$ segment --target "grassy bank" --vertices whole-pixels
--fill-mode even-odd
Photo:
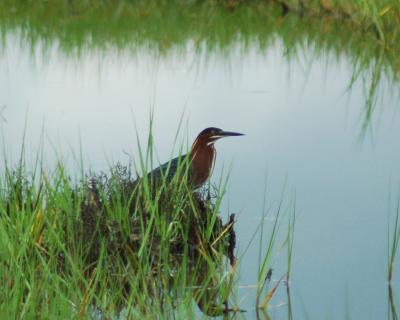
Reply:
[[[219,216],[224,187],[199,193],[190,190],[183,164],[178,170],[180,174],[169,180],[162,178],[155,183],[148,175],[133,176],[129,168],[119,165],[113,166],[108,173],[77,175],[69,174],[61,163],[51,173],[42,167],[40,161],[29,171],[22,160],[13,170],[6,162],[0,181],[0,278],[3,284],[0,294],[0,317],[5,318],[52,318],[63,319],[96,317],[115,318],[122,315],[131,319],[179,318],[184,319],[199,316],[219,316],[240,312],[235,296],[237,263],[235,247],[234,214],[225,223]],[[260,271],[258,297],[264,300],[263,310],[267,310],[269,301],[273,295],[264,277],[272,265],[271,258],[275,246],[278,221],[274,221],[273,234],[269,240],[267,252],[260,252],[262,267]],[[136,171],[147,173],[152,153],[149,148]]]
[[[184,182],[162,187],[154,191],[147,183],[133,180],[126,168],[115,167],[109,175],[91,175],[74,184],[60,165],[51,175],[38,171],[36,176],[27,174],[23,168],[7,173],[1,183],[0,205],[1,261],[0,279],[5,284],[0,292],[0,314],[6,318],[83,318],[100,312],[104,316],[115,316],[123,310],[128,318],[154,318],[161,314],[167,318],[174,315],[185,318],[194,316],[196,304],[206,315],[221,315],[233,309],[228,304],[233,282],[233,272],[229,271],[235,264],[233,253],[234,241],[233,218],[224,225],[217,215],[218,206],[188,191]]]
[[[400,21],[400,3],[395,0],[357,0],[353,1],[339,0],[315,0],[311,1],[303,0],[276,0],[276,2],[281,4],[288,11],[294,11],[302,14],[306,14],[311,16],[318,17],[325,15],[329,15],[336,19],[348,20],[352,22],[355,27],[365,30],[372,29],[376,32],[378,37],[384,42],[387,40],[391,42],[390,35],[394,36],[393,31],[399,29]]]
[[[259,40],[261,45],[268,43],[267,39],[273,35],[285,38],[289,30],[295,33],[294,44],[302,43],[308,31],[316,29],[331,43],[341,30],[352,31],[349,36],[359,41],[379,44],[389,49],[398,49],[400,24],[400,3],[395,0],[359,0],[355,1],[335,0],[316,0],[312,1],[298,0],[252,1],[229,0],[223,1],[121,1],[102,1],[96,0],[88,1],[56,0],[31,2],[5,0],[0,3],[0,27],[5,31],[15,28],[23,32],[30,42],[57,40],[61,48],[105,46],[109,43],[116,46],[125,47],[152,45],[162,51],[177,45],[181,45],[192,39],[195,44],[205,41],[210,48],[225,48],[239,39]]]

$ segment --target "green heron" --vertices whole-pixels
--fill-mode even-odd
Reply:
[[[209,127],[200,132],[193,144],[190,151],[189,155],[183,155],[175,158],[155,169],[148,174],[148,176],[152,182],[160,182],[163,176],[169,180],[176,174],[180,164],[184,164],[187,158],[189,166],[188,176],[191,189],[196,189],[202,186],[210,176],[212,172],[216,155],[216,151],[213,144],[220,138],[231,136],[241,136],[244,134],[233,132],[225,131],[221,129],[213,127]]]

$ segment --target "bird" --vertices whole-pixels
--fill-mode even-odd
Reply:
[[[178,171],[184,173],[186,168],[188,171],[188,181],[191,190],[195,190],[201,187],[208,179],[211,176],[215,162],[216,156],[216,150],[214,146],[214,143],[221,138],[232,136],[243,136],[244,134],[235,132],[227,131],[214,127],[208,127],[200,132],[191,147],[189,154],[179,156],[160,166],[148,173],[148,177],[153,185],[161,182],[163,178],[169,183],[178,172]],[[187,165],[189,167],[181,167]]]

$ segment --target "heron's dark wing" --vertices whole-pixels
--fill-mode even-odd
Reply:
[[[156,168],[149,173],[148,172],[148,177],[152,183],[156,183],[161,182],[163,177],[168,181],[171,181],[174,176],[177,172],[180,167],[182,173],[185,172],[185,168],[181,167],[184,166],[188,159],[186,159],[186,155],[182,155],[175,158],[169,161]]]

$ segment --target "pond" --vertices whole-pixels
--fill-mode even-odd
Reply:
[[[187,37],[163,50],[153,40],[131,47],[127,38],[127,45],[110,41],[108,45],[63,43],[63,39],[39,38],[34,41],[21,30],[4,28],[0,60],[2,153],[12,162],[17,161],[24,138],[27,158],[33,160],[43,146],[43,159],[51,168],[60,158],[73,168],[83,163],[86,169],[104,170],[112,163],[120,162],[126,164],[137,156],[137,137],[144,145],[149,131],[149,119],[153,116],[153,134],[157,152],[156,163],[166,162],[178,153],[181,143],[186,149],[202,129],[211,126],[245,133],[244,137],[223,139],[217,143],[217,161],[211,181],[217,184],[229,174],[227,189],[220,215],[226,218],[230,212],[236,213],[237,253],[240,258],[237,276],[237,305],[248,312],[237,316],[249,319],[255,318],[255,295],[260,252],[265,251],[273,220],[283,194],[285,211],[294,206],[296,215],[290,285],[292,313],[295,319],[338,319],[348,317],[355,319],[381,319],[388,316],[387,274],[388,254],[388,225],[391,218],[400,180],[400,146],[399,84],[387,67],[377,70],[373,62],[380,59],[373,55],[367,65],[360,63],[360,52],[351,46],[329,45],[322,40],[305,38],[290,47],[278,29],[273,39],[238,37],[222,45],[217,39],[213,45]],[[272,300],[269,314],[274,319],[286,318],[288,313],[286,289],[282,282]],[[286,249],[279,249],[285,238],[280,237],[273,258],[273,285],[286,271]],[[258,229],[264,219],[264,240],[260,245]],[[394,292],[400,295],[400,284],[394,281]],[[338,29],[337,38],[348,31]],[[283,235],[287,226],[283,222],[280,227]],[[263,219],[265,209],[269,214]]]

